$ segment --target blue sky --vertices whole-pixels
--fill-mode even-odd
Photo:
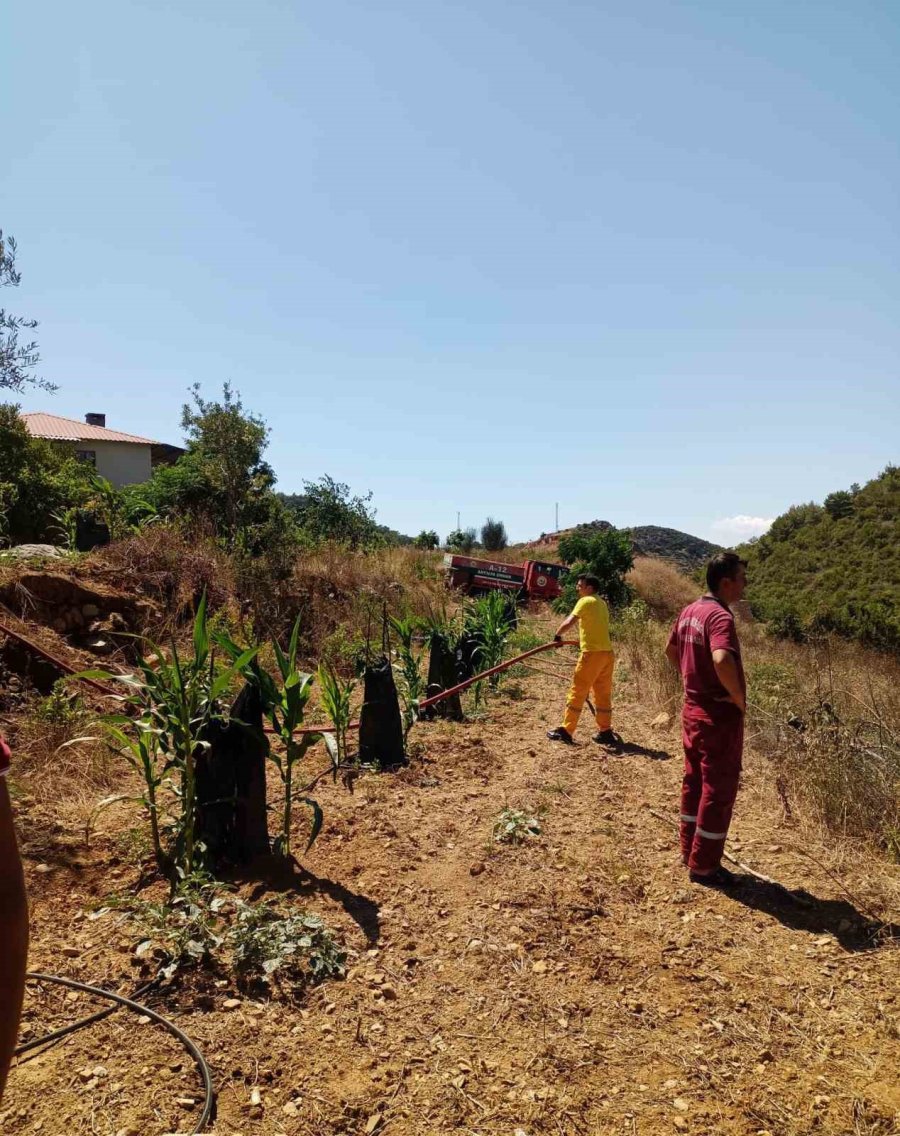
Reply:
[[[561,525],[601,517],[618,524],[663,523],[726,543],[794,504],[871,477],[898,456],[900,331],[899,11],[893,0],[630,1],[351,0],[216,0],[37,0],[4,7],[0,227],[18,238],[23,284],[4,304],[41,320],[42,373],[60,392],[24,396],[23,406],[76,417],[104,410],[112,427],[178,442],[180,404],[193,381],[212,396],[227,378],[271,425],[270,458],[286,492],[326,472],[373,496],[381,522],[412,533],[501,517],[516,540]]]

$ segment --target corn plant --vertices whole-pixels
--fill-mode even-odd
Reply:
[[[413,650],[413,638],[420,625],[414,617],[391,617],[391,625],[398,639],[397,660],[394,667],[398,682],[398,689],[403,705],[403,721],[404,743],[419,714],[419,705],[425,694],[425,681],[421,672],[419,661]]]
[[[254,646],[241,653],[226,670],[218,672],[207,628],[207,603],[205,593],[199,605],[193,628],[192,653],[183,659],[173,641],[169,659],[153,640],[144,639],[145,652],[135,673],[125,675],[101,670],[84,671],[79,677],[89,677],[124,687],[120,701],[125,712],[106,716],[103,724],[126,758],[143,775],[146,793],[141,798],[149,815],[154,851],[160,868],[171,876],[193,876],[198,863],[199,850],[196,840],[196,771],[198,755],[210,747],[206,739],[211,721],[225,716],[220,700],[238,674],[245,675],[260,648]],[[161,841],[159,789],[167,788],[177,805],[171,818],[174,839],[169,850],[164,850]]]
[[[304,722],[305,711],[311,692],[313,676],[298,669],[297,664],[300,624],[299,617],[294,624],[286,655],[274,639],[272,645],[281,679],[280,683],[276,682],[269,673],[254,663],[253,671],[255,679],[260,685],[263,697],[264,711],[284,749],[283,755],[270,747],[268,756],[278,770],[283,785],[284,797],[281,832],[275,843],[275,851],[285,857],[291,856],[291,830],[294,795],[293,779],[294,769],[310,748],[321,740],[322,735],[317,733],[297,735]],[[322,828],[323,814],[318,802],[311,798],[303,796],[298,798],[312,810],[312,823],[306,851],[312,846]],[[228,642],[227,647],[233,658],[239,649]]]
[[[351,719],[351,697],[356,684],[353,680],[342,680],[331,665],[321,664],[318,670],[322,705],[334,728],[334,734],[325,734],[325,740],[332,762],[335,776],[338,770],[347,766],[347,736]]]
[[[501,591],[493,591],[472,601],[466,612],[466,631],[476,637],[478,645],[474,650],[480,670],[487,670],[499,665],[504,659],[509,638],[514,629],[514,617],[510,598]],[[490,689],[496,690],[500,681],[500,673],[489,678]],[[476,706],[480,700],[482,682],[475,685]]]

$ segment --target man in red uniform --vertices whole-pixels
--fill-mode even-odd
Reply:
[[[9,769],[10,753],[4,739],[0,735],[0,1097],[1,1101],[16,1041],[23,998],[28,940],[28,911],[22,866],[15,837],[11,805],[5,776]]]
[[[685,760],[681,802],[680,830],[682,858],[689,871],[691,882],[721,888],[735,887],[743,880],[720,865],[739,782],[742,756],[746,687],[734,617],[728,606],[742,598],[746,584],[746,564],[734,551],[717,554],[706,567],[708,592],[681,612],[667,641],[666,656],[682,675],[685,694],[682,719]]]

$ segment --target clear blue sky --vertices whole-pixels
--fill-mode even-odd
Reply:
[[[22,288],[3,294],[7,307],[41,320],[42,374],[60,385],[58,395],[28,394],[23,406],[73,416],[105,410],[109,425],[176,443],[184,392],[196,380],[212,396],[228,378],[272,427],[269,456],[286,492],[326,472],[374,495],[380,521],[412,533],[501,517],[516,540],[552,527],[556,500],[562,525],[599,517],[618,524],[659,523],[727,541],[734,531],[723,518],[770,518],[788,506],[871,477],[898,455],[900,386],[900,8],[894,0],[583,0],[336,0],[315,4],[290,0],[37,0],[4,6],[0,226],[18,238]]]

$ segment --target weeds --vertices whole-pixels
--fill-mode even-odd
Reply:
[[[131,904],[132,914],[147,937],[135,950],[135,956],[141,959],[155,950],[161,952],[163,964],[158,971],[164,979],[171,979],[180,969],[210,964],[223,941],[220,915],[226,900],[215,893],[215,888],[210,878],[196,875],[181,880],[174,893],[166,903],[156,904],[137,902]]]
[[[539,819],[523,810],[515,810],[506,806],[496,818],[493,828],[493,839],[495,843],[520,844],[541,834]]]
[[[343,975],[346,953],[338,947],[330,931],[319,917],[307,914],[299,914],[283,917],[266,905],[237,902],[236,916],[227,936],[233,968],[243,983],[258,981],[294,992],[308,984]]]
[[[131,901],[127,906],[145,939],[135,948],[137,958],[156,957],[160,960],[159,976],[170,981],[178,972],[200,967],[232,969],[240,986],[251,987],[260,984],[296,995],[304,986],[343,975],[346,956],[321,918],[304,912],[283,916],[264,903],[247,903],[229,894],[222,894],[210,878],[200,874],[183,879],[167,903],[156,904]]]

